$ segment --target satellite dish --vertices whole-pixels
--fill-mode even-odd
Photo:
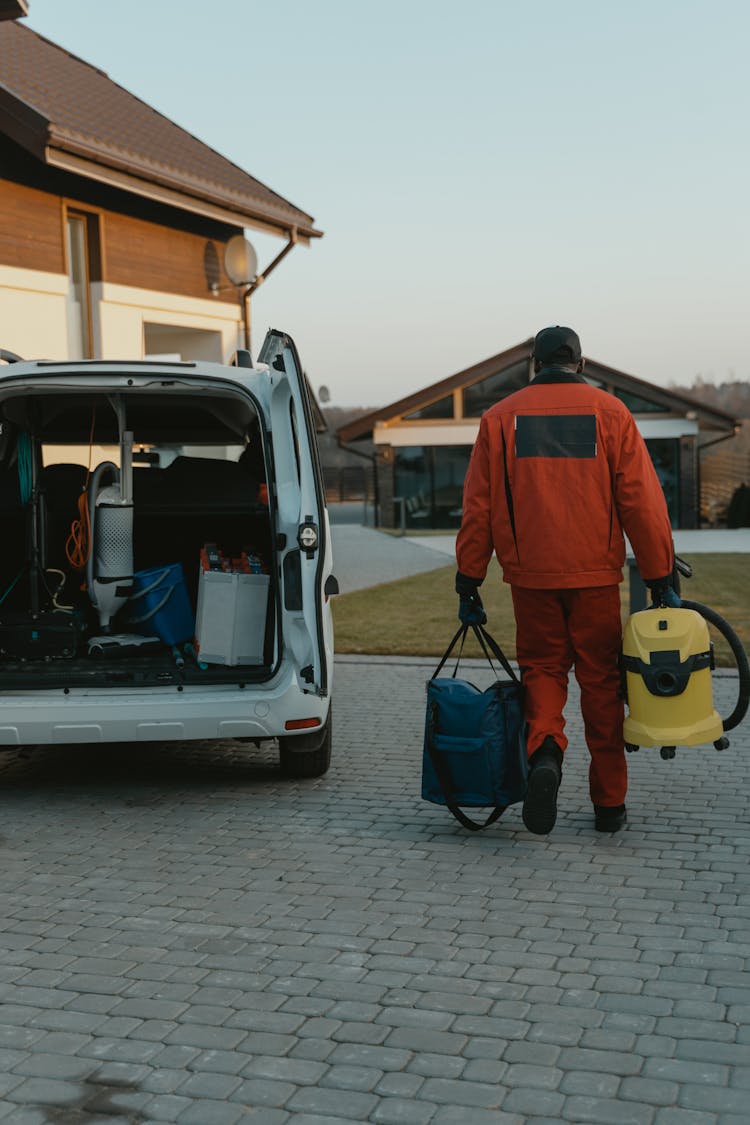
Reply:
[[[258,263],[256,251],[245,235],[238,234],[229,239],[225,247],[224,256],[224,268],[229,279],[235,286],[246,286],[250,284],[256,279],[258,271]]]
[[[327,404],[330,400],[330,393],[329,388],[325,385],[321,385],[318,390],[318,399],[321,404]]]

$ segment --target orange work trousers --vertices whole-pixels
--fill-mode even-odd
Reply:
[[[580,688],[585,737],[590,755],[589,782],[591,800],[595,805],[612,807],[624,804],[627,787],[627,772],[623,735],[624,708],[618,664],[622,637],[619,589],[617,585],[571,589],[532,589],[511,585],[517,632],[517,656],[525,689],[525,706],[528,725],[528,753],[533,755],[547,736],[552,736],[562,751],[566,749],[563,712],[567,699],[569,671],[573,668]]]

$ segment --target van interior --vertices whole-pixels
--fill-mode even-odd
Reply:
[[[277,592],[266,466],[270,461],[258,412],[249,395],[194,385],[189,388],[164,382],[157,387],[92,391],[48,386],[9,391],[0,406],[0,507],[4,546],[0,556],[0,689],[219,683],[250,683],[271,677],[277,650]]]

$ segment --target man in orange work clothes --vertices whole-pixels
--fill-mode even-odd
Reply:
[[[486,620],[478,591],[494,550],[511,589],[517,630],[517,654],[524,684],[530,772],[522,819],[531,833],[547,834],[555,824],[562,763],[567,744],[562,716],[572,666],[580,687],[585,736],[590,754],[589,784],[597,830],[615,832],[625,824],[627,775],[623,736],[624,709],[618,663],[622,634],[619,591],[625,557],[624,531],[631,543],[643,580],[665,604],[680,604],[671,585],[674,562],[672,535],[665,499],[646,446],[627,407],[618,398],[585,382],[579,337],[569,328],[554,325],[537,333],[533,350],[534,377],[528,386],[503,399],[483,415],[465,479],[462,522],[456,545],[459,616],[464,623]]]

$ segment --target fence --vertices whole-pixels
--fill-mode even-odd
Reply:
[[[743,483],[750,486],[750,453],[718,448],[704,455],[701,464],[700,487],[700,506],[701,522],[710,526],[717,526],[726,522],[727,509],[734,493]]]
[[[371,466],[364,464],[360,466],[323,466],[323,472],[327,501],[332,502],[355,501],[367,501],[372,502],[374,498],[374,474]]]

